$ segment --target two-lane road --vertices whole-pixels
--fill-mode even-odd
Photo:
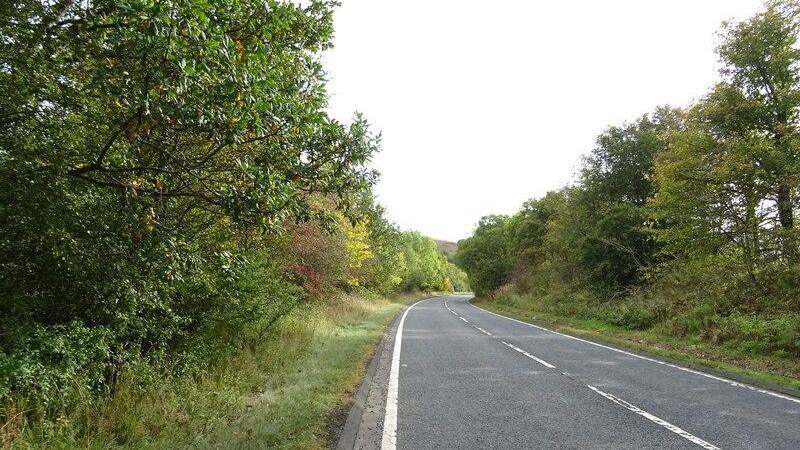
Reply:
[[[800,400],[551,331],[487,312],[471,305],[466,297],[450,296],[421,301],[405,313],[394,349],[394,369],[390,375],[383,447],[411,449],[438,448],[685,448],[800,449]]]

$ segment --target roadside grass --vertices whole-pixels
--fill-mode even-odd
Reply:
[[[131,377],[122,381],[112,397],[100,400],[88,398],[82,408],[67,412],[55,420],[41,421],[32,426],[10,422],[5,424],[0,445],[15,448],[300,448],[325,448],[328,444],[327,424],[332,411],[345,405],[360,382],[371,350],[389,322],[404,304],[428,295],[416,293],[397,296],[390,299],[343,296],[324,305],[305,305],[277,322],[267,337],[241,350],[236,357],[228,359],[201,378],[159,376],[157,369],[146,367],[131,372]],[[16,405],[22,411],[25,405]]]
[[[533,303],[525,307],[505,304],[484,297],[471,300],[475,305],[490,311],[527,322],[543,326],[563,333],[654,355],[681,363],[694,368],[709,370],[724,376],[797,395],[800,391],[800,362],[795,358],[783,358],[775,356],[757,356],[728,347],[709,344],[698,337],[689,336],[681,338],[658,333],[658,327],[648,330],[630,330],[595,319],[582,319],[558,315],[533,309]]]
[[[328,322],[319,327],[302,359],[266,383],[261,391],[255,392],[246,398],[247,412],[240,415],[229,424],[210,433],[199,434],[195,446],[203,448],[325,448],[328,443],[327,427],[330,414],[338,407],[345,405],[360,383],[372,349],[390,321],[406,302],[423,296],[413,295],[403,297],[393,302],[377,302],[358,299],[339,303],[327,311]]]

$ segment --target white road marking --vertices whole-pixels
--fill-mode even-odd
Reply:
[[[410,310],[419,303],[429,299],[423,299],[408,307],[403,314],[398,325],[393,351],[388,384],[388,388],[381,446],[381,450],[395,450],[397,441],[397,415],[400,355],[404,322]]]
[[[668,422],[621,399],[603,391],[593,386],[586,384],[589,389],[611,401],[657,424],[697,445],[709,450],[720,450],[719,448],[700,438]],[[681,368],[664,362],[616,349],[600,344],[595,343],[544,328],[504,316],[476,307],[482,311],[539,329],[609,349],[617,351],[651,361],[665,364],[672,367]],[[550,369],[556,369],[554,365],[533,355],[526,351],[510,343],[501,340],[501,343]],[[473,325],[473,327],[486,334],[491,335],[490,333],[479,327]],[[572,379],[572,377],[566,372],[561,372],[561,374]],[[445,300],[445,305],[448,310],[453,312]],[[464,318],[459,315],[458,317],[467,322]],[[702,375],[708,375],[701,372],[696,372]]]
[[[483,333],[489,336],[491,336],[493,335],[489,332],[488,332],[482,328],[476,326],[474,327]]]
[[[505,345],[509,347],[531,359],[543,365],[548,368],[555,369],[555,366],[529,353],[524,350],[509,343],[504,341],[500,341]]]
[[[461,316],[456,312],[450,308],[446,300],[444,302],[446,309],[466,323],[470,324],[470,322],[462,316]],[[471,324],[473,327],[485,334],[489,336],[493,335],[482,328],[479,327]]]
[[[725,383],[731,386],[745,388],[757,392],[790,401],[796,403],[800,403],[800,399],[795,398],[775,392],[742,383],[696,370],[655,359],[587,340],[577,337],[555,331],[536,325],[525,322],[495,313],[484,309],[467,302],[468,304],[481,311],[534,328],[568,338],[640,359],[694,374]]]
[[[643,410],[627,402],[612,395],[602,391],[591,385],[587,385],[588,388],[600,395],[625,408],[637,414],[642,416],[655,423],[708,450],[720,450],[719,448],[666,421]]]

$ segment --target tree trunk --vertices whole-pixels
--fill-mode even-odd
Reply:
[[[787,183],[781,182],[778,188],[777,197],[777,203],[780,225],[785,230],[789,230],[793,229],[793,207],[791,195],[791,190]]]
[[[788,183],[782,182],[778,185],[777,198],[777,205],[779,222],[782,229],[781,238],[783,245],[783,252],[785,257],[792,261],[798,261],[795,239],[793,234],[794,228],[793,209],[792,190]]]

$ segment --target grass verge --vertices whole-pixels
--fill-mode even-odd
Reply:
[[[389,299],[366,299],[355,296],[344,296],[324,305],[308,305],[295,311],[276,324],[270,335],[200,378],[172,377],[146,382],[140,374],[122,383],[112,397],[100,400],[87,400],[84,409],[54,420],[42,421],[33,426],[3,431],[5,436],[13,435],[13,440],[5,440],[6,447],[21,448],[268,448],[302,449],[325,448],[328,444],[327,424],[332,411],[346,404],[360,382],[371,350],[392,318],[406,304],[428,294],[407,294]],[[5,426],[17,426],[10,422]]]
[[[764,356],[760,357],[736,351],[725,347],[712,345],[698,340],[678,338],[661,334],[650,330],[630,330],[600,321],[561,316],[493,301],[487,298],[477,298],[472,301],[475,305],[490,311],[527,322],[537,324],[563,333],[636,351],[646,353],[679,363],[683,365],[715,373],[735,380],[749,383],[797,396],[800,392],[800,360]]]

